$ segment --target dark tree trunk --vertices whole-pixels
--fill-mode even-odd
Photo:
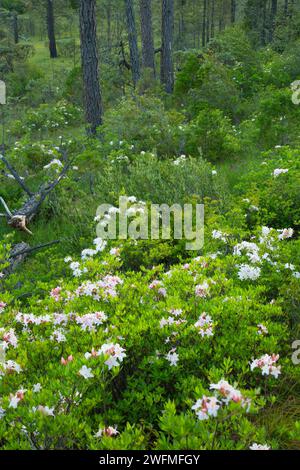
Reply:
[[[236,21],[236,0],[231,0],[231,22],[233,25]]]
[[[18,21],[18,17],[17,13],[13,13],[12,21],[13,23],[13,27],[14,43],[17,44],[19,43],[19,34]]]
[[[266,4],[266,0],[263,0],[262,7],[262,20],[261,39],[261,43],[263,46],[266,45],[267,41],[266,41],[267,23]]]
[[[153,69],[153,74],[155,77],[155,63],[154,44],[152,24],[152,15],[151,2],[148,0],[140,0],[140,7],[141,27],[142,49],[143,67]]]
[[[271,1],[271,5],[270,24],[270,38],[269,36],[270,42],[273,40],[273,36],[276,24],[276,20],[278,5],[278,0],[273,0]]]
[[[165,87],[165,91],[172,94],[174,86],[174,80],[173,51],[173,42],[174,20],[174,0],[162,0],[162,39],[161,62],[161,82]]]
[[[284,7],[284,13],[287,18],[289,11],[289,1],[287,0],[285,0]]]
[[[139,55],[137,39],[137,33],[135,20],[134,9],[132,0],[125,0],[126,13],[128,36],[130,52],[130,56],[132,75],[134,85],[136,85],[140,77],[140,72]]]
[[[215,0],[212,0],[211,11],[211,38],[213,38],[215,34]]]
[[[99,127],[102,123],[102,117],[103,111],[99,79],[97,46],[96,25],[96,15],[95,10],[96,0],[80,0],[80,13],[79,11],[80,23],[81,53],[81,57],[83,76],[85,107],[86,121],[89,126],[87,130],[89,134],[95,135],[97,127]]]
[[[53,58],[57,58],[57,52],[55,34],[54,19],[53,0],[47,0],[47,25],[49,44],[50,57]]]
[[[210,14],[210,0],[207,0],[207,6],[206,23],[206,45],[209,41],[210,37],[210,22],[209,18]]]
[[[203,11],[202,28],[202,47],[205,47],[206,43],[206,33],[207,27],[206,29],[207,24],[207,20],[206,22],[207,16],[207,0],[203,0]]]
[[[111,4],[108,4],[106,11],[107,13],[107,39],[108,53],[110,57],[112,46],[112,40],[111,21]]]

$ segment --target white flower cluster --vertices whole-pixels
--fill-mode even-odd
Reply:
[[[195,289],[195,293],[196,297],[205,298],[208,296],[209,292],[209,284],[206,282],[208,281],[205,281],[201,284],[196,285]]]
[[[259,358],[254,360],[253,361],[250,366],[252,372],[255,368],[257,368],[261,369],[262,373],[262,375],[271,375],[277,378],[281,372],[281,366],[276,365],[277,362],[279,358],[279,355],[272,354],[272,355],[265,354]]]
[[[11,373],[13,372],[17,372],[18,374],[23,371],[22,370],[21,366],[19,364],[12,360],[8,360],[0,365],[0,377],[2,374],[3,376],[5,372]],[[2,369],[4,370],[1,370]]]
[[[258,267],[254,267],[246,264],[243,264],[239,266],[238,276],[240,280],[255,280],[259,278],[261,271],[262,270]]]
[[[243,397],[242,393],[238,390],[229,384],[226,380],[222,379],[218,383],[209,385],[211,390],[216,390],[219,396],[212,396],[208,397],[204,395],[201,399],[198,399],[196,403],[192,406],[192,410],[194,410],[199,420],[206,420],[210,417],[217,417],[218,411],[222,406],[222,404],[227,405],[232,401],[236,403],[240,403],[240,406],[247,407],[247,411],[249,411],[251,403],[249,399]]]
[[[83,331],[89,330],[90,331],[94,331],[96,326],[103,324],[103,322],[107,320],[107,317],[105,313],[100,311],[100,312],[91,313],[76,317],[76,323],[80,325]]]
[[[156,292],[159,296],[164,297],[166,297],[167,293],[167,292],[164,286],[162,281],[158,280],[153,280],[148,287],[152,290]]]
[[[280,240],[289,239],[287,238],[292,238],[294,231],[292,228],[285,228],[281,230],[278,230],[279,233],[278,238]]]
[[[290,170],[286,169],[276,169],[273,171],[273,175],[275,178],[282,174],[284,174],[288,172]]]
[[[208,417],[216,417],[219,409],[220,407],[220,403],[215,396],[208,397],[204,395],[200,400],[199,398],[193,406],[192,405],[192,410],[194,410],[199,420],[206,420],[210,418]]]
[[[227,239],[228,235],[218,230],[213,230],[212,234],[212,238],[215,239],[223,241],[225,244],[227,241]]]
[[[261,445],[261,444],[254,443],[248,448],[251,450],[270,450],[270,446],[266,445],[268,444]]]
[[[4,350],[8,349],[9,346],[13,346],[11,347],[16,348],[18,344],[18,340],[16,335],[14,329],[11,328],[9,331],[6,331],[2,328],[0,328],[0,339],[2,342],[2,347]]]
[[[202,337],[209,336],[213,336],[213,328],[214,324],[212,319],[211,316],[204,312],[203,312],[197,321],[194,326],[197,328],[198,332]]]
[[[243,251],[247,252],[246,253],[247,258],[248,257],[250,262],[255,263],[256,263],[260,262],[259,249],[258,245],[256,243],[244,241],[234,246],[233,254],[237,256],[241,256]]]
[[[176,348],[174,348],[170,350],[165,357],[168,362],[169,360],[170,365],[173,366],[177,366],[178,360],[179,360],[179,356],[176,351]]]
[[[87,281],[77,288],[76,293],[77,296],[89,296],[94,298],[94,300],[100,300],[102,297],[106,299],[110,297],[117,297],[117,286],[124,283],[120,277],[111,275],[107,275],[101,280],[95,282]]]

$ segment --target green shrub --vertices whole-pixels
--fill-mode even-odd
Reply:
[[[240,149],[239,142],[235,134],[235,129],[231,124],[229,118],[225,117],[221,111],[207,108],[201,111],[196,118],[191,121],[188,126],[186,132],[186,143],[185,148],[187,153],[194,156],[199,154],[208,160],[214,162],[235,156]]]

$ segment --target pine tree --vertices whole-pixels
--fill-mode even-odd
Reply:
[[[80,9],[79,13],[80,21],[81,53],[83,76],[85,106],[86,120],[89,127],[87,130],[89,134],[95,135],[97,127],[99,127],[102,123],[102,116],[103,112],[101,94],[99,80],[97,44],[96,27],[96,14],[95,10],[96,0],[80,0]]]
[[[161,62],[161,82],[164,86],[167,93],[172,93],[174,86],[174,81],[173,56],[172,58],[173,50],[173,41],[174,19],[174,0],[162,0],[162,39]]]
[[[47,25],[49,44],[50,57],[53,58],[57,58],[58,55],[57,52],[55,33],[54,17],[54,13],[53,0],[47,0]]]

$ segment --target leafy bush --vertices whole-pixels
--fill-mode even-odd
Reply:
[[[79,123],[81,116],[81,109],[64,101],[62,101],[53,106],[51,105],[42,104],[35,110],[27,110],[24,121],[17,121],[13,123],[12,128],[13,133],[20,136],[40,131],[44,131],[53,132],[60,128],[64,128]]]
[[[110,110],[106,113],[102,132],[107,142],[112,141],[120,141],[125,140],[134,145],[137,150],[142,151],[157,151],[158,156],[169,156],[178,154],[180,151],[180,143],[179,138],[176,138],[178,125],[182,123],[184,119],[183,115],[175,111],[166,111],[162,101],[157,98],[145,95],[143,96],[133,96],[122,100],[114,109]]]
[[[201,111],[196,118],[191,121],[186,131],[186,152],[194,156],[195,155],[199,154],[208,160],[214,162],[219,160],[223,160],[229,157],[234,157],[240,149],[238,140],[235,134],[235,129],[231,124],[229,119],[223,115],[221,111],[207,108]]]
[[[292,149],[287,146],[277,148],[262,155],[262,159],[259,164],[252,164],[248,173],[242,177],[240,182],[237,188],[242,195],[244,199],[249,200],[249,204],[257,208],[252,211],[250,220],[267,225],[273,226],[277,228],[286,227],[293,227],[298,229],[300,225],[300,221],[299,166],[300,162],[299,157],[299,149]]]

